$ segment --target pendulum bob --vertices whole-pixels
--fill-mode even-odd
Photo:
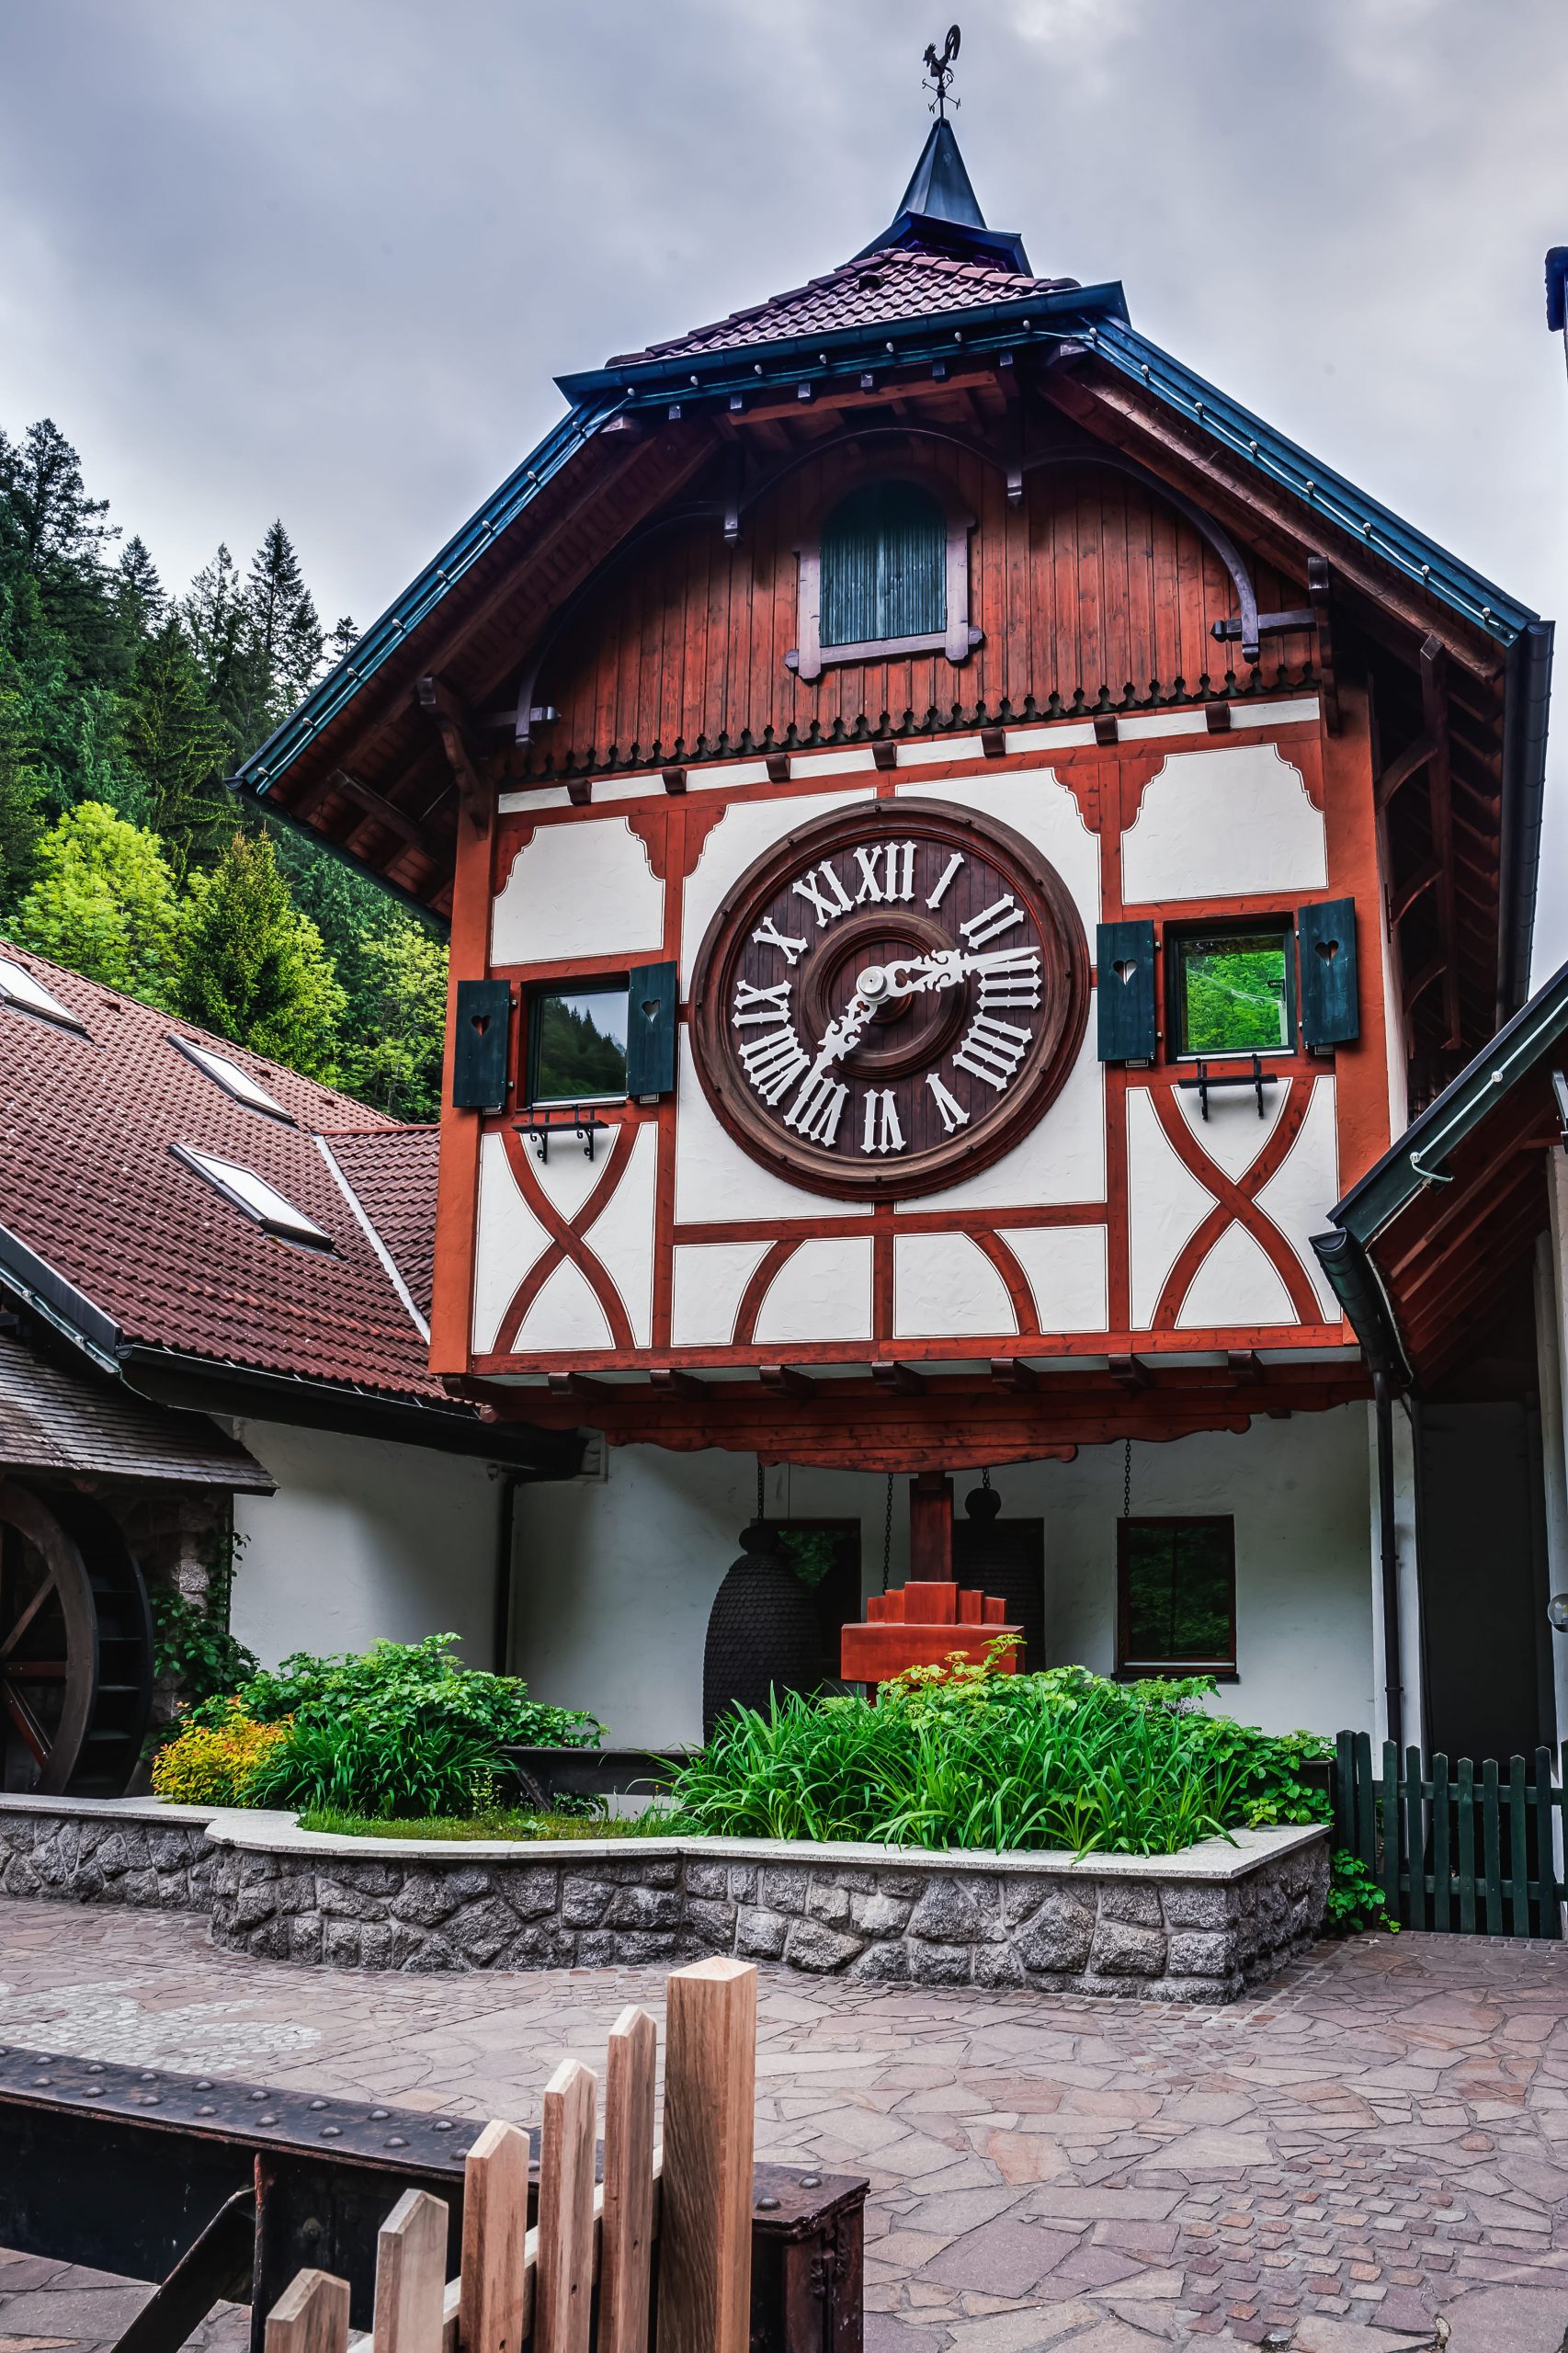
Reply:
[[[1043,1520],[1039,1518],[999,1518],[1003,1499],[996,1490],[976,1487],[964,1498],[963,1516],[955,1518],[952,1533],[954,1574],[1003,1600],[1007,1620],[1022,1627],[1025,1649],[1018,1666],[1021,1672],[1039,1672],[1046,1664],[1043,1561]]]
[[[1022,1645],[1021,1629],[1008,1622],[1002,1599],[948,1582],[911,1580],[904,1586],[868,1597],[866,1621],[844,1626],[841,1638],[841,1670],[844,1680],[878,1685],[915,1666],[943,1666],[955,1654],[972,1665],[991,1664],[1004,1672],[1017,1672]],[[1011,1648],[991,1655],[998,1639],[1010,1641]]]
[[[703,1737],[710,1740],[718,1716],[734,1706],[744,1706],[767,1714],[773,1693],[812,1692],[820,1686],[822,1641],[812,1595],[782,1557],[777,1528],[756,1520],[742,1532],[743,1552],[722,1582],[710,1614],[705,1645],[703,1688]]]

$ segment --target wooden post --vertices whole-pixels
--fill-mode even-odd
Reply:
[[[946,1583],[952,1580],[953,1491],[951,1479],[940,1472],[918,1472],[911,1481],[910,1517],[909,1579],[913,1582]]]
[[[344,2353],[348,2339],[350,2292],[348,2282],[314,2268],[298,2271],[267,2318],[265,2336],[266,2353]]]
[[[717,1957],[675,1973],[668,1979],[658,2313],[658,2353],[748,2353],[757,1975],[754,1965]]]
[[[410,2189],[398,2200],[381,2230],[378,2240],[373,2338],[374,2353],[440,2353],[449,2212],[445,2201],[425,2191]]]
[[[533,2353],[589,2353],[595,2238],[595,2131],[597,2084],[594,2074],[574,2059],[558,2068],[544,2094],[540,2152]]]
[[[460,2279],[460,2340],[467,2353],[521,2353],[526,2328],[524,2296],[524,2245],[528,2226],[529,2146],[527,2135],[511,2123],[498,2120],[488,2123],[466,2158]]]
[[[597,2353],[647,2353],[650,2320],[656,2029],[651,2016],[631,2006],[619,2016],[608,2037],[605,2112],[605,2138]],[[468,2353],[477,2353],[470,2338]]]

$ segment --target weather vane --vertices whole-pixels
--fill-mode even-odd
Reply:
[[[927,70],[923,86],[934,90],[935,96],[930,110],[944,119],[949,90],[953,76],[954,63],[960,49],[960,28],[955,23],[949,28],[942,50],[938,52],[935,43],[928,44],[925,53],[925,63]],[[955,98],[951,101],[955,107],[962,102]]]

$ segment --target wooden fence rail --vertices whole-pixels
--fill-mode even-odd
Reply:
[[[659,2353],[747,2353],[750,2322],[757,1972],[751,1965],[717,1957],[668,1978],[663,2145],[655,2142],[656,2026],[645,2011],[628,2007],[608,2036],[601,2180],[596,2182],[597,2077],[575,2058],[563,2062],[543,2094],[536,2225],[528,2228],[529,2143],[514,2123],[491,2122],[466,2158],[460,2278],[447,2281],[448,2204],[426,2190],[406,2191],[379,2233],[373,2329],[351,2340],[348,2284],[322,2270],[299,2272],[267,2319],[266,2353],[647,2353],[655,2317]]]
[[[1333,1789],[1336,1846],[1353,1853],[1381,1882],[1387,1912],[1408,1928],[1561,1940],[1567,1888],[1562,1873],[1562,1823],[1568,1749],[1563,1751],[1563,1775],[1554,1781],[1552,1752],[1538,1746],[1530,1767],[1523,1756],[1473,1762],[1436,1754],[1425,1765],[1419,1750],[1383,1743],[1381,1770],[1375,1771],[1369,1735],[1342,1732],[1337,1738]]]

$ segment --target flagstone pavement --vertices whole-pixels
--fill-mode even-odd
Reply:
[[[1559,2353],[1568,2319],[1568,1947],[1406,1934],[1322,1947],[1266,1991],[1225,2009],[836,1984],[761,1969],[758,2154],[868,2174],[867,2353],[1139,2353],[1215,2339],[1300,2347],[1304,2353],[1430,2342],[1439,2313],[1451,2323],[1453,2353]],[[0,2040],[525,2121],[563,2054],[597,2065],[606,2029],[629,1999],[662,2014],[663,1972],[655,1968],[446,1977],[333,1972],[216,1953],[190,1917],[0,1901]],[[0,2252],[0,2353],[85,2353],[117,2336],[143,2291],[48,2261]],[[239,2343],[236,2313],[207,2329],[211,2353]]]

